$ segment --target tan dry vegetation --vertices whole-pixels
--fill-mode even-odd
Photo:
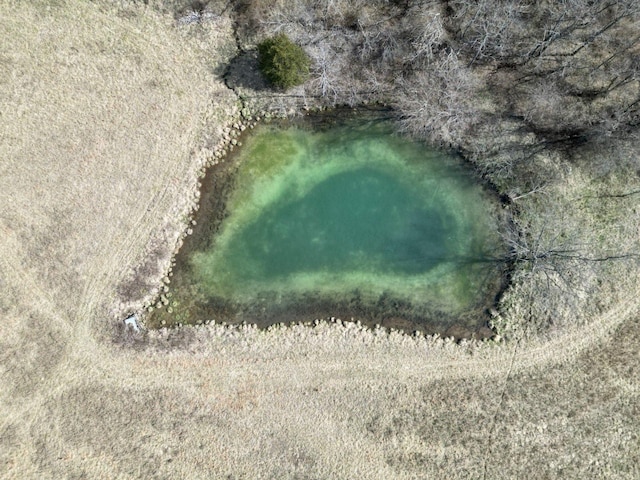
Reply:
[[[151,333],[141,341],[113,342],[112,327],[131,305],[122,305],[119,293],[144,266],[144,278],[159,278],[178,236],[204,154],[197,148],[218,139],[219,129],[207,134],[233,112],[234,98],[210,71],[225,58],[205,57],[197,36],[176,29],[170,20],[138,7],[119,10],[106,4],[64,0],[34,3],[0,2],[0,34],[4,47],[0,61],[2,133],[0,148],[0,473],[6,478],[637,478],[640,474],[640,335],[635,291],[586,326],[565,329],[547,339],[505,344],[463,344],[364,330],[354,325],[321,325],[317,328],[231,329],[215,326]],[[204,38],[216,45],[229,45],[228,23],[221,17]]]

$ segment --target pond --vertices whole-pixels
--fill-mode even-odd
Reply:
[[[499,203],[459,158],[395,134],[392,122],[373,117],[356,119],[310,120],[295,123],[262,125],[242,138],[244,145],[222,165],[215,166],[204,180],[202,200],[195,229],[178,254],[169,292],[148,322],[155,326],[210,320],[229,323],[255,323],[262,327],[277,323],[298,322],[333,317],[375,325],[465,337],[479,330],[486,321],[484,313],[499,290],[502,278],[499,262],[493,261],[500,246],[497,222]]]

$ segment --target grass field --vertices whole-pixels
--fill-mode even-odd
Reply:
[[[569,328],[543,339],[497,344],[463,344],[360,329],[357,325],[324,324],[316,328],[230,329],[212,325],[173,332],[154,332],[138,342],[113,333],[124,315],[160,282],[194,198],[198,170],[237,105],[218,74],[234,45],[229,18],[221,17],[190,30],[176,28],[173,20],[141,7],[116,8],[106,3],[67,0],[27,2],[1,0],[0,13],[0,291],[0,478],[382,478],[640,478],[640,320],[635,292],[583,327]],[[132,301],[123,304],[123,289]]]

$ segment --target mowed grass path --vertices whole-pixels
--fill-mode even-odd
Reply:
[[[217,18],[205,36],[209,50],[176,29],[171,19],[134,7],[119,11],[108,3],[59,0],[36,2],[0,1],[0,311],[0,477],[9,478],[482,478],[635,478],[640,474],[640,335],[634,296],[589,326],[539,343],[473,346],[364,331],[355,326],[325,325],[313,330],[297,327],[264,332],[205,327],[176,334],[151,334],[145,344],[128,346],[113,340],[112,327],[129,306],[120,299],[121,286],[151,251],[158,260],[148,268],[149,281],[160,278],[181,227],[181,219],[192,201],[205,122],[209,122],[214,140],[235,100],[212,71],[224,58],[207,55],[233,43],[228,18]]]

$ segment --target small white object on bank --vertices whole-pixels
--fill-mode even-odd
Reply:
[[[132,327],[132,328],[136,333],[140,332],[140,328],[138,322],[138,320],[136,314],[132,314],[131,316],[127,317],[124,321],[125,327]]]

